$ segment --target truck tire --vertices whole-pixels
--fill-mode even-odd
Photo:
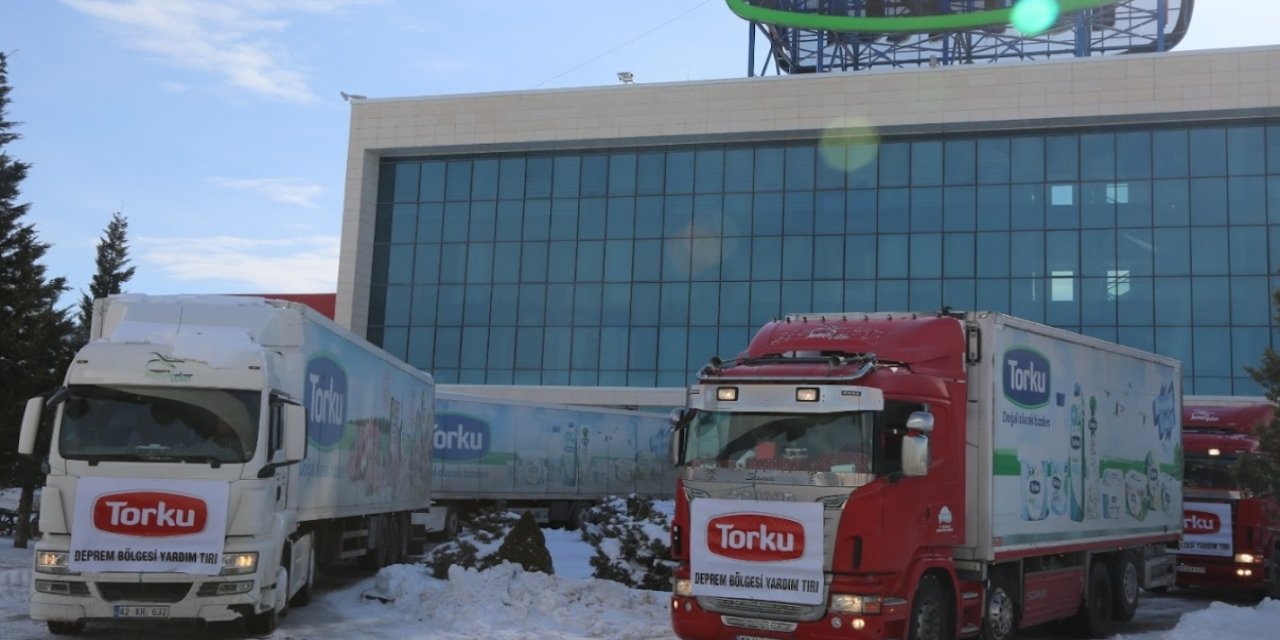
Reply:
[[[246,628],[249,633],[255,635],[267,635],[272,633],[277,629],[279,618],[285,616],[287,609],[287,596],[289,585],[289,575],[287,567],[281,566],[277,569],[276,576],[275,601],[271,609],[261,613],[250,615],[245,618]]]
[[[1019,621],[1018,600],[1015,582],[1008,571],[997,571],[992,575],[988,589],[982,622],[982,640],[1013,640],[1017,636]]]
[[[459,530],[459,516],[457,507],[449,507],[444,520],[443,529],[441,533],[445,541],[451,541],[457,538]]]
[[[1141,588],[1138,563],[1135,554],[1131,551],[1124,551],[1119,556],[1116,566],[1116,572],[1113,585],[1114,598],[1113,607],[1113,619],[1120,622],[1130,622],[1134,617],[1139,604]]]
[[[1077,635],[1086,638],[1104,638],[1109,636],[1112,628],[1113,590],[1110,572],[1104,562],[1096,560],[1090,566],[1086,580],[1086,587],[1081,608],[1074,619]]]
[[[55,635],[78,635],[83,631],[85,624],[85,620],[67,621],[49,620],[47,624],[48,631]]]
[[[921,580],[914,596],[909,623],[909,640],[948,640],[954,637],[954,607],[951,603],[951,598],[941,581],[935,575],[925,575]]]
[[[570,512],[567,529],[575,531],[580,530],[586,522],[586,517],[592,507],[592,503],[580,501],[572,504],[570,508]]]

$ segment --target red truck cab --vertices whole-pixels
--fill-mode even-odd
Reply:
[[[1240,488],[1232,474],[1232,468],[1240,456],[1255,452],[1259,443],[1254,434],[1254,426],[1272,421],[1275,408],[1263,398],[1231,398],[1187,397],[1183,410],[1184,481],[1184,532],[1179,546],[1176,584],[1180,587],[1202,587],[1225,588],[1280,598],[1280,530],[1269,522],[1269,512],[1278,505],[1261,498],[1247,496]]]

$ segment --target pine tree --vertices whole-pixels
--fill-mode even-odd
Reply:
[[[40,263],[50,245],[39,241],[33,225],[21,223],[30,205],[18,203],[19,187],[30,166],[10,157],[6,148],[20,135],[12,131],[16,124],[6,119],[10,88],[7,81],[7,55],[0,51],[0,453],[0,480],[8,485],[21,484],[23,489],[19,505],[19,527],[13,544],[18,547],[26,547],[33,490],[40,481],[39,468],[16,455],[16,445],[26,399],[49,392],[57,386],[72,354],[70,341],[75,327],[65,311],[55,308],[60,296],[68,288],[64,277],[46,278],[46,267]]]
[[[115,212],[97,246],[96,266],[97,271],[92,279],[88,294],[82,294],[79,308],[76,344],[82,345],[88,342],[93,304],[94,300],[122,292],[122,286],[132,278],[136,269],[128,264],[127,219],[119,212]]]
[[[1258,440],[1258,447],[1255,455],[1241,456],[1234,470],[1237,480],[1244,489],[1259,497],[1267,497],[1280,500],[1280,411],[1276,411],[1271,422],[1255,427],[1255,434]],[[1263,352],[1259,367],[1246,367],[1246,370],[1265,391],[1266,396],[1273,406],[1280,407],[1280,354],[1268,346]],[[1280,314],[1280,289],[1272,294],[1272,303]],[[1273,519],[1280,519],[1280,514],[1272,513]]]

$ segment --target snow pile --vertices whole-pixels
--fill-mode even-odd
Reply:
[[[1276,629],[1280,622],[1280,600],[1265,599],[1256,606],[1237,606],[1221,602],[1213,602],[1206,608],[1184,614],[1175,628],[1163,633],[1160,640],[1220,640],[1224,638],[1259,638],[1275,637]]]
[[[654,501],[634,496],[624,498],[614,497],[593,508],[586,516],[582,538],[596,550],[591,562],[594,577],[618,582],[628,586],[659,591],[669,591],[671,584],[671,577],[676,565],[670,558],[670,522],[674,508],[674,501]]]

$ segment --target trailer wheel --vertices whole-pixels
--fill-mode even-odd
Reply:
[[[1109,636],[1112,626],[1113,593],[1110,572],[1105,563],[1095,560],[1089,568],[1083,602],[1081,609],[1074,619],[1077,634],[1086,638],[1103,638]]]
[[[941,581],[935,575],[925,575],[921,580],[914,596],[909,623],[909,640],[946,640],[952,637],[954,632],[953,614],[955,609],[951,604],[951,599]]]
[[[69,621],[49,620],[47,624],[48,631],[55,635],[78,635],[83,631],[85,624],[84,620]]]
[[[1134,618],[1140,599],[1140,581],[1138,565],[1135,554],[1131,551],[1125,551],[1120,554],[1117,564],[1117,572],[1115,576],[1113,587],[1114,592],[1113,619],[1120,622],[1129,622]]]
[[[459,531],[459,516],[456,507],[448,507],[445,518],[443,528],[441,534],[446,541],[454,540],[457,536]]]
[[[568,526],[569,530],[580,530],[586,523],[586,517],[592,507],[590,502],[575,502],[571,505]]]
[[[1017,591],[1008,571],[998,571],[992,575],[988,588],[987,601],[982,622],[982,640],[1013,640],[1017,635],[1019,618],[1018,611]]]

